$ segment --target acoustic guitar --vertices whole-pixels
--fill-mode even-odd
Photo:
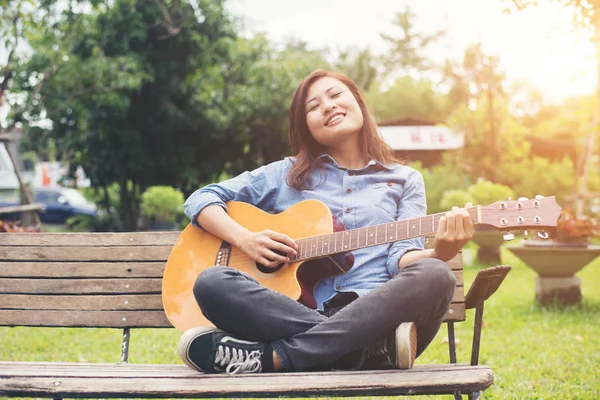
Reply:
[[[249,204],[240,202],[228,202],[227,209],[230,217],[251,231],[259,232],[268,229],[285,234],[294,239],[298,246],[298,254],[288,263],[269,268],[255,262],[239,249],[200,228],[188,225],[177,240],[169,256],[164,273],[162,291],[163,307],[171,324],[181,332],[196,326],[212,326],[199,309],[193,294],[193,286],[198,276],[203,270],[218,265],[232,267],[249,274],[266,287],[299,301],[309,307],[317,308],[312,289],[321,278],[348,271],[353,263],[352,250],[433,234],[437,232],[440,218],[446,213],[436,214],[350,230],[346,230],[324,203],[316,200],[305,200],[278,214],[269,214]],[[474,224],[488,224],[500,230],[521,229],[540,229],[556,226],[561,209],[553,197],[500,201],[488,206],[476,206],[467,209]]]

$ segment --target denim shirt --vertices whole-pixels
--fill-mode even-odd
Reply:
[[[347,229],[359,228],[427,215],[424,182],[421,173],[407,166],[395,164],[384,165],[372,159],[364,168],[354,170],[340,167],[330,155],[322,155],[318,167],[312,173],[312,190],[296,190],[286,184],[286,177],[295,159],[289,157],[217,184],[210,184],[194,192],[184,203],[185,213],[198,228],[196,217],[205,207],[215,204],[227,209],[225,203],[233,200],[249,203],[267,212],[280,213],[298,202],[308,199],[322,200]],[[417,238],[353,250],[355,260],[352,268],[344,274],[325,278],[317,283],[314,293],[319,310],[323,310],[323,305],[340,292],[354,292],[362,296],[391,279],[398,271],[399,260],[408,251],[423,249],[423,238]]]

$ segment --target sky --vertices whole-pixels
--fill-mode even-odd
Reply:
[[[383,54],[387,49],[387,45],[380,37],[380,33],[400,35],[399,31],[391,25],[395,14],[408,6],[416,15],[415,29],[428,34],[442,29],[447,31],[447,36],[442,43],[428,50],[428,55],[439,60],[449,58],[460,61],[467,45],[480,41],[486,53],[500,57],[502,68],[510,81],[524,80],[530,85],[541,90],[549,102],[559,101],[570,96],[592,93],[596,85],[596,71],[593,47],[586,32],[574,30],[570,9],[549,0],[541,0],[539,6],[508,14],[501,12],[511,4],[501,0],[286,0],[230,0],[225,4],[231,14],[242,19],[247,32],[265,32],[270,39],[280,43],[291,36],[304,41],[314,48],[344,49],[350,47],[363,48],[367,47],[377,54]]]

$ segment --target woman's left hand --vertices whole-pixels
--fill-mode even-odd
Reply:
[[[437,258],[443,261],[447,261],[453,258],[460,250],[473,236],[473,224],[470,216],[466,208],[472,207],[472,203],[467,203],[464,208],[454,207],[444,216],[440,218],[438,231],[436,237],[433,257]]]

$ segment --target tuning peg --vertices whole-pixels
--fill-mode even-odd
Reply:
[[[526,230],[524,230],[524,240],[528,240],[528,231]]]
[[[511,196],[507,197],[506,201],[511,201],[511,197],[509,197]]]
[[[514,239],[514,237],[515,237],[513,233],[509,232],[508,232],[504,234],[503,233],[503,238],[505,241],[509,241]]]
[[[541,230],[542,231],[538,231],[537,234],[538,237],[545,240],[549,238],[549,235],[547,231]]]
[[[537,195],[536,194],[535,199],[541,199],[546,198],[542,195]]]

